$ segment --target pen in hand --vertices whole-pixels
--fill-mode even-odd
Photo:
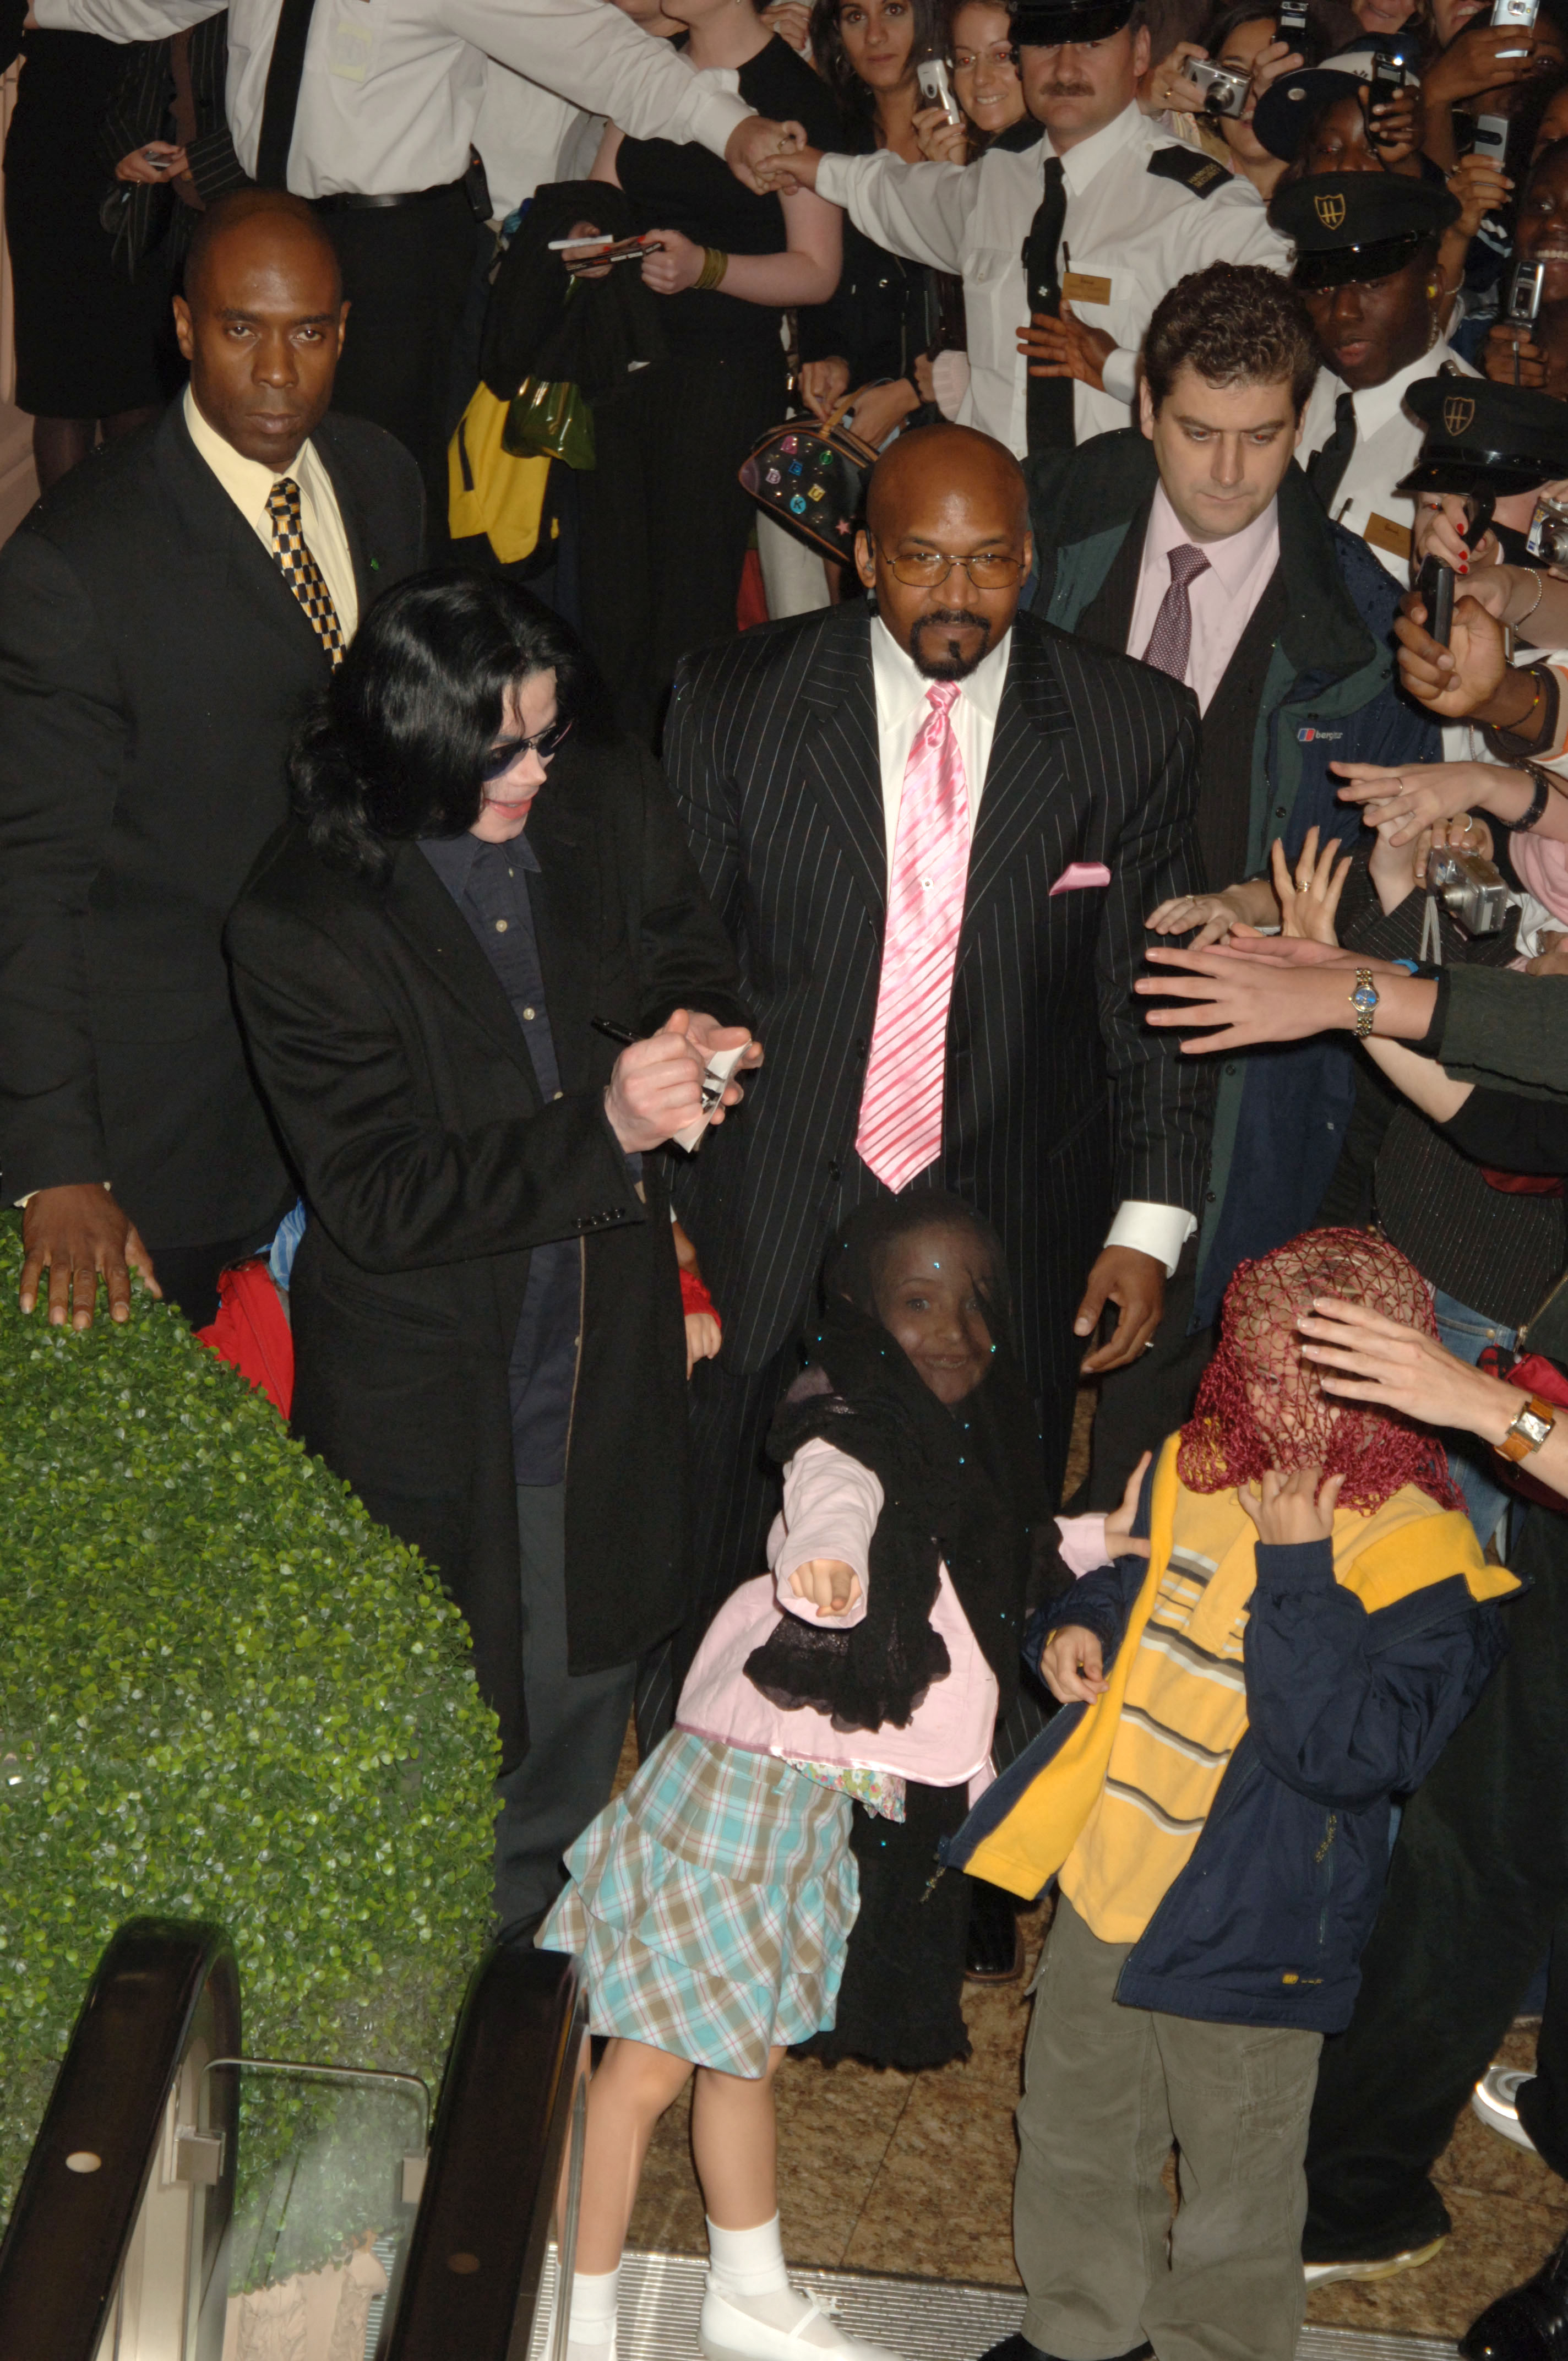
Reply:
[[[590,1027],[623,1048],[632,1046],[639,1037],[619,1024],[601,1016],[594,1016],[589,1018]]]

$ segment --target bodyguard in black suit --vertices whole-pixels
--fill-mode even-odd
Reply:
[[[296,199],[256,192],[223,200],[199,225],[177,320],[192,362],[192,390],[156,426],[105,449],[62,481],[0,552],[0,1188],[27,1206],[23,1310],[48,1267],[50,1319],[65,1319],[75,1273],[75,1324],[90,1320],[98,1274],[124,1317],[127,1258],[153,1269],[195,1325],[213,1315],[217,1268],[265,1240],[295,1193],[244,1058],[221,949],[222,925],[257,852],[287,815],[284,751],[301,710],[323,686],[359,609],[419,562],[423,508],[416,467],[379,428],[326,413],[344,321],[334,250],[313,215]],[[300,524],[268,518],[274,482],[293,486]]]
[[[888,775],[902,771],[910,736],[890,749],[879,737],[879,696],[890,676],[919,700],[925,679],[960,678],[979,706],[990,669],[990,746],[970,737],[972,836],[947,1025],[938,1152],[926,1177],[969,1198],[998,1228],[1007,1252],[1023,1359],[1041,1404],[1048,1480],[1059,1490],[1083,1345],[1109,1299],[1122,1307],[1115,1335],[1088,1365],[1115,1367],[1142,1350],[1158,1318],[1164,1281],[1199,1202],[1208,1143],[1209,1082],[1142,1026],[1130,985],[1142,962],[1145,910],[1199,880],[1192,830],[1196,711],[1190,692],[1144,666],[1091,648],[1014,610],[1030,549],[1023,478],[1003,447],[965,429],[937,427],[902,437],[878,469],[857,560],[883,615],[846,609],[755,632],[688,659],[677,680],[666,750],[672,782],[707,890],[739,948],[743,991],[768,1053],[742,1118],[703,1149],[681,1205],[725,1325],[722,1355],[694,1376],[698,1619],[759,1565],[772,1494],[760,1453],[828,1238],[851,1205],[882,1186],[857,1151],[882,973],[890,873]],[[991,553],[1002,589],[949,570],[927,591],[909,584],[920,553]]]
[[[309,1219],[291,1276],[297,1434],[438,1570],[468,1621],[481,1688],[500,1717],[505,1764],[495,1895],[503,1927],[536,1925],[561,1887],[561,1854],[608,1800],[627,1725],[637,1658],[682,1620],[689,1569],[685,1329],[660,1143],[700,1113],[701,1038],[740,1022],[733,953],[702,889],[657,764],[626,742],[593,735],[576,649],[556,620],[504,581],[440,572],[404,583],[369,618],[294,765],[300,818],[268,848],[228,921],[236,996],[258,1076],[302,1184]]]

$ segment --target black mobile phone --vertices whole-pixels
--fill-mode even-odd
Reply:
[[[1449,646],[1452,631],[1456,576],[1453,568],[1437,558],[1430,556],[1423,561],[1415,587],[1426,608],[1426,631],[1443,647]]]

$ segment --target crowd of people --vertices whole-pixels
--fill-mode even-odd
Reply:
[[[242,1285],[288,1320],[291,1430],[441,1576],[499,1727],[494,1932],[580,1955],[596,2032],[569,2361],[615,2361],[620,2257],[652,2127],[686,2084],[711,2251],[700,2342],[710,2361],[893,2361],[790,2285],[778,2225],[772,2086],[788,2051],[919,2070],[967,2056],[964,1982],[1021,1973],[1020,1904],[1055,1894],[1027,2036],[1014,2229],[1025,2321],[988,2361],[1291,2361],[1310,2286],[1419,2268],[1451,2231],[1430,2173],[1464,2107],[1568,2178],[1568,12],[1456,0],[11,0],[21,81],[5,165],[18,369],[43,498],[0,553],[0,1187],[23,1216],[21,1314],[81,1330],[150,1294],[220,1351]],[[1547,2361],[1568,2347],[1568,2252],[1469,2329],[1466,2361]],[[470,524],[477,386],[532,490],[523,546]],[[1543,2015],[1534,2072],[1493,2064],[1526,2003]]]

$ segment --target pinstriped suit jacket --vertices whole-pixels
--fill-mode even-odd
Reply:
[[[1129,987],[1143,961],[1145,915],[1159,899],[1202,884],[1193,830],[1198,716],[1190,693],[1160,674],[1019,614],[976,829],[948,1026],[944,1125],[945,1181],[992,1221],[1006,1246],[1024,1361],[1037,1391],[1069,1388],[1083,1346],[1069,1330],[1087,1271],[1124,1197],[1199,1208],[1209,1147],[1210,1060],[1179,1058],[1171,1039],[1145,1027]],[[747,633],[686,658],[677,675],[664,752],[670,777],[705,884],[738,949],[745,999],[767,1056],[741,1114],[708,1137],[686,1180],[683,1207],[725,1324],[724,1365],[756,1371],[802,1323],[838,1207],[838,1175],[854,1143],[881,966],[887,860],[868,616],[831,610]],[[1072,861],[1106,863],[1113,884],[1050,897],[1049,888]]]

